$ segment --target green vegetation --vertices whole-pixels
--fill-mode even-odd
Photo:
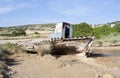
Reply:
[[[115,35],[116,34],[118,34],[117,36],[119,35],[118,33],[120,32],[120,21],[115,21],[117,22],[113,22],[101,25],[96,26],[96,28],[91,28],[93,27],[88,24],[84,22],[79,24],[73,24],[73,37],[87,36],[91,35],[92,32],[94,34],[96,39],[101,39],[105,38],[103,39],[108,39],[112,38],[113,39],[112,37],[117,38]],[[49,24],[38,24],[24,25],[9,27],[5,27],[7,28],[1,27],[0,30],[0,36],[12,37],[21,36],[25,36],[25,34],[27,39],[29,35],[26,33],[26,30],[34,30],[34,31],[33,35],[34,33],[36,37],[36,34],[39,38],[41,33],[37,32],[40,31],[52,31],[50,32],[54,31],[55,27],[55,24],[53,23]],[[111,24],[116,26],[113,27],[110,27]],[[106,38],[109,37],[110,34],[110,38]]]
[[[93,28],[89,25],[86,23],[82,23],[73,25],[73,37],[87,36],[91,34],[92,32],[94,34],[95,38],[103,41],[120,41],[120,23],[116,22],[118,23],[114,25],[116,26],[112,27],[111,28],[110,24],[106,24],[99,27]]]
[[[115,42],[120,41],[120,31],[119,33],[117,32],[113,33],[110,34],[110,35],[102,37],[99,41],[106,42]]]
[[[37,24],[23,25],[16,26],[6,27],[0,27],[0,36],[6,37],[10,37],[23,36],[28,36],[26,32],[26,30],[35,30],[36,32],[33,34],[39,34],[37,31],[54,31],[55,26],[56,25],[52,23],[50,24]]]
[[[17,36],[26,35],[26,34],[25,30],[24,30],[20,28],[18,29],[17,29],[11,33],[11,36]]]
[[[118,24],[116,24],[114,28],[116,32],[120,32],[120,23]]]
[[[54,23],[50,23],[48,24],[32,24],[24,25],[14,26],[6,27],[6,29],[11,30],[17,29],[30,30],[47,30],[45,29],[51,30],[55,28],[55,24]],[[3,29],[4,29],[4,28],[3,27]]]
[[[25,37],[26,33],[25,30],[24,30],[21,28],[17,28],[13,30],[9,33],[1,34],[0,35],[3,36],[10,36],[8,37],[19,36],[24,35]],[[8,28],[8,30],[9,30],[9,29]]]
[[[17,45],[12,44],[8,43],[3,45],[2,44],[3,49],[4,49],[10,53],[14,54],[15,53],[24,53],[26,51],[24,50]]]
[[[79,23],[81,24],[77,24],[73,25],[73,37],[74,37],[87,36],[91,34],[92,32],[92,28],[86,23]]]
[[[111,28],[111,27],[107,25],[102,25],[104,26],[98,27],[93,29],[92,31],[97,39],[99,39],[112,33],[115,32],[114,28]]]

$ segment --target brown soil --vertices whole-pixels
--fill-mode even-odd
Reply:
[[[92,49],[96,52],[95,53],[101,54],[105,54],[104,55],[100,57],[94,58],[97,62],[101,63],[106,66],[114,68],[120,68],[120,47],[95,47]]]
[[[101,57],[103,56],[91,57],[87,58],[83,56],[77,55],[65,55],[58,58],[56,58],[50,55],[46,55],[43,57],[40,56],[35,54],[16,54],[11,57],[15,59],[15,64],[11,66],[12,71],[12,75],[11,78],[119,78],[120,76],[120,59],[119,55],[118,57],[110,56],[112,57]],[[93,48],[93,49],[96,53],[100,53],[101,50],[98,47],[97,49]]]

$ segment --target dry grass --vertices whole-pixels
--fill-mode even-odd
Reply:
[[[3,78],[9,75],[9,72],[7,71],[8,69],[8,67],[6,63],[1,61],[0,62],[0,74]],[[0,76],[0,78],[1,78],[1,77]]]
[[[2,75],[3,77],[4,78],[9,78],[10,74],[10,69],[8,68],[9,64],[13,64],[10,62],[13,62],[13,59],[10,58],[11,55],[15,53],[24,53],[25,51],[19,47],[19,46],[8,43],[8,44],[1,45],[0,48],[0,78],[1,78]]]
[[[13,44],[8,43],[3,45],[3,49],[4,49],[10,53],[25,53],[25,50],[24,50],[18,46]]]
[[[120,40],[120,33],[113,33],[100,39],[99,41],[104,42],[119,42]]]
[[[53,46],[52,44],[45,44],[38,47],[38,54],[40,54],[42,56],[46,54],[50,54],[52,52]]]
[[[0,47],[0,76],[4,77],[7,76],[8,76],[8,70],[7,72],[8,68],[6,60],[8,59],[8,52],[3,49],[1,45]]]

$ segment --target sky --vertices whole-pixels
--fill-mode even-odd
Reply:
[[[120,21],[120,0],[0,0],[0,27],[11,26],[19,25],[34,24],[38,24],[51,23],[64,22],[62,21],[68,22],[74,24],[78,23],[85,22],[89,24],[101,24],[116,21]]]

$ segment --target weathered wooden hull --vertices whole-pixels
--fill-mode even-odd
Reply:
[[[93,36],[91,37],[87,38],[89,37],[83,38],[72,38],[58,39],[54,38],[46,40],[40,41],[35,42],[28,45],[26,43],[26,46],[25,44],[23,48],[27,51],[36,52],[39,54],[43,54],[41,55],[48,54],[58,55],[57,54],[59,55],[70,54],[86,53],[88,52],[88,53],[90,52],[90,48],[93,42],[94,38]]]

